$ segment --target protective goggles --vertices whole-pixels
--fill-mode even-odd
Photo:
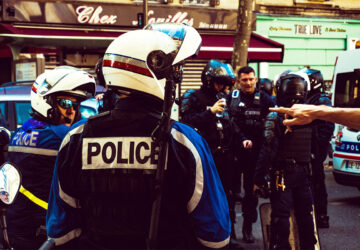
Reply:
[[[75,110],[77,108],[78,104],[78,102],[63,98],[59,99],[57,99],[57,102],[59,106],[65,109],[70,109],[72,106]]]

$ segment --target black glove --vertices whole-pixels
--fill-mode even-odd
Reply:
[[[269,175],[264,175],[263,178],[262,183],[264,184],[258,185],[256,184],[258,188],[255,191],[255,195],[257,195],[259,197],[266,199],[270,197],[271,190],[270,187],[270,179]]]

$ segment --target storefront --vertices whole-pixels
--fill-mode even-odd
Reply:
[[[325,79],[329,82],[331,81],[336,57],[339,52],[345,50],[354,49],[356,41],[360,39],[360,20],[348,19],[298,17],[297,17],[271,16],[257,15],[257,28],[255,32],[285,45],[284,59],[282,64],[268,63],[261,63],[259,69],[259,75],[263,77],[267,77],[271,79],[276,75],[288,69],[295,70],[304,67],[309,67],[321,70]]]
[[[106,48],[114,38],[127,31],[138,28],[138,13],[142,12],[142,4],[128,4],[98,3],[81,1],[65,2],[56,2],[9,0],[3,0],[2,16],[0,26],[0,43],[11,48],[13,59],[17,58],[20,53],[42,53],[45,58],[45,70],[61,64],[66,64],[86,68],[91,71],[97,60],[104,52]],[[212,59],[231,60],[237,12],[233,10],[227,10],[208,7],[196,8],[189,6],[179,6],[175,8],[167,5],[149,4],[148,13],[149,23],[156,22],[165,22],[184,23],[192,26],[200,31],[203,39],[203,44],[198,57],[200,64],[206,60]],[[284,45],[253,33],[251,38],[248,57],[251,62],[281,62],[283,58]],[[196,60],[191,62],[196,65]]]

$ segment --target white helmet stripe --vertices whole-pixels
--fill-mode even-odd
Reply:
[[[103,67],[110,67],[124,70],[139,74],[150,77],[154,77],[150,71],[147,67],[145,61],[136,59],[134,58],[128,57],[121,55],[112,54],[106,53],[104,56],[103,63]]]

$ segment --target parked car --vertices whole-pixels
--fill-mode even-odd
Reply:
[[[30,118],[31,107],[30,100],[30,93],[33,82],[31,81],[23,81],[21,82],[7,83],[0,85],[0,107],[1,113],[9,125],[10,130],[14,131]],[[82,118],[87,118],[93,115],[98,113],[98,109],[100,104],[95,98],[91,98],[82,102],[80,108]],[[97,93],[101,93],[106,90],[102,87],[97,85]]]
[[[332,141],[335,145],[333,155],[333,174],[337,183],[348,186],[354,186],[360,189],[360,131],[352,128],[336,124],[334,132],[334,136]],[[332,104],[336,107],[360,107],[360,90],[359,86],[360,82],[360,48],[339,53],[335,65],[332,89]]]

